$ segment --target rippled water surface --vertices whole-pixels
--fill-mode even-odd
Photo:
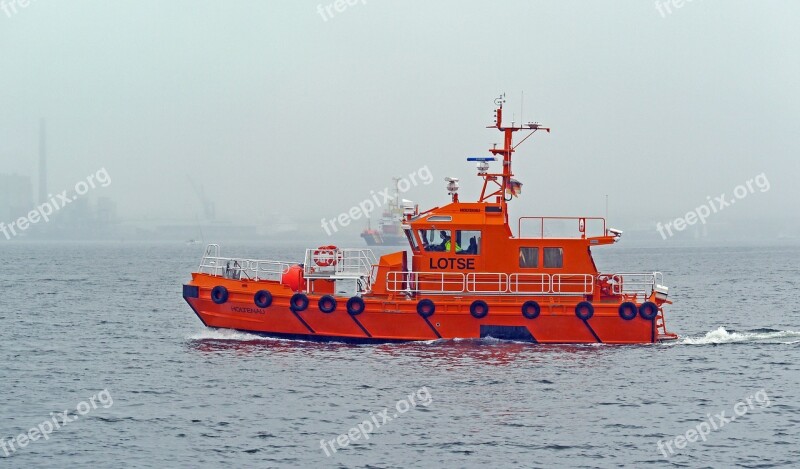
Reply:
[[[800,455],[800,313],[796,296],[800,259],[798,247],[650,249],[617,246],[596,252],[597,263],[603,271],[662,270],[674,303],[667,311],[667,327],[682,336],[676,343],[640,346],[547,346],[486,340],[359,346],[264,339],[244,333],[206,330],[181,298],[181,285],[198,262],[203,247],[162,244],[1,244],[0,341],[0,438],[7,442],[65,410],[87,409],[89,399],[105,389],[114,402],[95,400],[95,408],[42,438],[6,455],[0,446],[0,467],[377,467],[796,467]],[[752,398],[744,414],[696,442],[690,442],[670,455],[658,447],[719,414],[735,415],[735,405]],[[328,456],[320,445],[377,416],[386,408],[389,420],[363,438]],[[223,246],[223,255],[292,259],[301,256],[302,245],[264,248],[257,245]]]

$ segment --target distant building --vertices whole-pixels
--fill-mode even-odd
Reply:
[[[30,177],[13,174],[0,174],[0,222],[10,223],[26,215],[35,208],[33,198],[33,191]]]
[[[95,209],[95,215],[97,223],[104,226],[108,226],[117,222],[117,207],[114,201],[107,197],[98,197]]]

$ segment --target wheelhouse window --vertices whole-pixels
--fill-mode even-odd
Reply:
[[[545,247],[544,250],[544,268],[563,268],[563,248]]]
[[[522,268],[538,268],[538,263],[539,247],[521,247],[519,251],[519,266]]]
[[[451,236],[450,232],[445,230],[427,229],[429,230],[422,229],[418,231],[422,244],[422,250],[430,252],[443,252],[452,247],[450,242]]]
[[[480,255],[481,235],[481,231],[477,230],[456,230],[456,254],[465,255]]]
[[[418,252],[420,251],[418,243],[416,238],[413,233],[410,229],[409,229],[404,230],[404,231],[409,241],[411,248],[413,252]]]

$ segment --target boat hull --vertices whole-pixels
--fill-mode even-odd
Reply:
[[[586,320],[576,317],[575,307],[582,297],[511,297],[483,298],[490,307],[486,317],[476,318],[469,313],[472,299],[437,295],[424,297],[434,301],[436,311],[428,318],[417,313],[417,304],[423,297],[413,299],[364,296],[365,310],[360,314],[351,316],[346,309],[347,297],[337,297],[337,307],[332,313],[321,312],[318,304],[321,294],[308,294],[308,308],[299,312],[289,306],[293,291],[276,282],[245,282],[197,274],[192,282],[184,286],[184,298],[206,327],[240,330],[265,336],[293,338],[321,341],[338,341],[358,343],[420,341],[461,338],[466,339],[492,338],[539,343],[560,344],[592,343],[625,344],[651,343],[675,338],[657,334],[656,319],[647,320],[637,316],[627,321],[618,314],[619,303],[594,303],[594,316]],[[523,317],[521,310],[522,302],[534,299],[541,305],[541,313],[534,320]],[[254,294],[261,289],[270,291],[273,299],[270,307],[260,308],[254,304]],[[211,300],[211,290],[216,286],[225,286],[230,296],[222,305]]]

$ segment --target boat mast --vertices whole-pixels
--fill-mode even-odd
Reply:
[[[502,156],[503,167],[501,173],[488,173],[479,171],[479,175],[484,178],[484,183],[479,202],[484,202],[493,197],[501,204],[501,208],[507,221],[508,216],[507,211],[507,202],[511,199],[507,199],[505,193],[510,186],[513,175],[512,166],[512,155],[516,148],[539,129],[545,130],[549,133],[550,129],[542,126],[537,122],[533,122],[516,126],[512,121],[512,125],[508,127],[503,127],[503,105],[505,102],[505,96],[504,94],[494,100],[497,107],[495,111],[495,124],[486,128],[495,128],[504,133],[504,140],[502,148],[497,148],[496,143],[489,151],[494,157]],[[530,130],[531,132],[520,141],[517,145],[513,145],[513,133],[520,130]],[[493,181],[501,187],[491,194],[486,194],[487,186],[489,181]],[[499,177],[501,182],[496,182]]]
[[[507,222],[507,200],[505,194],[505,190],[509,187],[510,179],[513,175],[511,167],[512,155],[514,151],[513,144],[513,132],[519,130],[514,127],[512,121],[512,127],[505,128],[502,126],[503,106],[505,99],[503,95],[494,102],[499,106],[495,112],[496,119],[495,120],[496,128],[504,133],[504,141],[503,148],[498,150],[496,146],[489,150],[495,156],[502,155],[503,160],[502,167],[502,181],[500,189],[502,211],[506,217]]]

